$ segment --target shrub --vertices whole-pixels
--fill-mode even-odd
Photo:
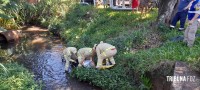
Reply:
[[[14,17],[9,16],[5,14],[0,14],[0,26],[5,28],[9,30],[12,29],[17,29],[18,27],[18,26],[15,22],[13,18]],[[1,11],[0,10],[0,12],[1,12]]]
[[[69,10],[70,7],[76,3],[77,3],[77,1],[71,0],[42,0],[39,2],[35,4],[31,4],[26,1],[28,0],[4,0],[0,2],[1,6],[0,7],[0,12],[8,16],[13,18],[8,22],[8,20],[6,20],[7,21],[5,25],[8,24],[12,23],[14,25],[18,27],[21,25],[25,25],[29,24],[34,25],[42,25],[42,26],[47,28],[49,24],[51,24],[56,20],[62,20],[65,15]],[[4,25],[3,27],[7,29],[6,25],[5,27]],[[4,17],[4,22],[5,22],[5,18]],[[13,29],[12,27],[11,29]]]
[[[38,89],[36,90],[41,90],[41,89],[33,79],[33,75],[26,69],[22,66],[19,65],[15,63],[7,63],[9,64],[4,64],[8,71],[8,74],[4,74],[6,73],[3,71],[4,70],[0,68],[0,89],[3,90],[34,90]]]
[[[145,37],[147,33],[143,33],[148,31],[142,30],[136,30],[138,31],[133,31],[128,33],[122,34],[119,36],[115,38],[108,39],[105,41],[111,44],[116,46],[119,52],[131,51],[132,49],[133,48],[138,47],[136,46],[141,45],[143,44],[145,39],[146,39]]]
[[[126,70],[122,70],[122,68],[118,68],[120,67],[117,68],[108,70],[99,70],[91,69],[81,68],[77,68],[74,70],[73,71],[71,75],[74,77],[76,77],[80,79],[78,80],[84,81],[88,81],[90,83],[95,84],[93,85],[98,86],[104,89],[117,90],[115,89],[119,90],[123,89],[124,90],[134,90],[135,88],[132,83],[134,83],[134,81],[131,77],[127,77],[126,74]]]
[[[198,50],[199,40],[196,41],[196,45],[190,49],[185,46],[182,42],[171,42],[169,39],[183,34],[174,30],[169,30],[169,28],[164,25],[160,25],[158,30],[151,31],[151,22],[155,19],[156,15],[152,14],[149,18],[143,19],[139,19],[137,14],[135,15],[129,15],[129,12],[123,11],[113,11],[108,9],[106,10],[100,10],[88,7],[80,9],[81,5],[80,7],[76,7],[77,9],[72,9],[72,12],[68,14],[66,20],[70,20],[63,23],[67,25],[63,32],[63,36],[68,42],[68,46],[74,46],[79,48],[87,46],[88,47],[92,47],[94,43],[99,43],[100,41],[104,41],[116,46],[119,52],[115,57],[116,62],[116,66],[111,69],[107,70],[101,70],[103,71],[93,69],[77,68],[72,72],[72,76],[76,77],[83,81],[88,81],[88,82],[101,87],[104,89],[141,89],[143,88],[150,89],[152,85],[148,77],[143,76],[147,72],[151,72],[154,67],[158,64],[163,61],[182,61],[187,62],[197,70],[199,70],[198,66],[199,59],[199,55]],[[131,49],[142,45],[146,42],[148,34],[153,32],[158,32],[163,43],[160,47],[152,48],[145,50],[139,50],[138,52],[132,53],[129,52]],[[90,15],[91,19],[87,20],[83,18],[87,12],[94,12]],[[170,70],[166,72],[160,72],[165,74],[165,73],[169,74]],[[80,14],[76,12],[83,12]],[[69,21],[73,18],[72,22]]]
[[[74,69],[71,75],[83,81],[87,81],[95,85],[103,88],[104,89],[135,90],[136,88],[137,90],[140,85],[138,82],[140,81],[138,77],[141,75],[135,75],[135,69],[132,68],[135,64],[134,60],[138,60],[134,58],[130,58],[129,58],[126,53],[128,53],[134,48],[144,44],[146,37],[149,32],[149,28],[148,27],[150,23],[149,18],[141,20],[146,22],[140,22],[139,17],[140,16],[136,14],[136,15],[126,11],[113,11],[108,9],[106,10],[102,10],[91,7],[89,7],[77,6],[72,9],[71,8],[71,12],[67,14],[66,19],[65,21],[60,21],[67,27],[61,32],[63,32],[62,37],[66,39],[68,45],[66,46],[74,46],[78,48],[87,47],[93,47],[93,45],[98,43],[102,41],[109,43],[117,47],[118,52],[115,58],[117,65],[111,69],[107,70],[100,70],[92,69],[78,68]],[[88,15],[87,12],[90,12],[89,19],[84,17]],[[81,12],[82,13],[77,13],[77,12]],[[130,55],[130,57],[134,56]]]

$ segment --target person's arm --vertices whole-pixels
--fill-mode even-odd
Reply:
[[[67,60],[67,51],[66,47],[63,51],[63,55],[65,60]]]
[[[99,47],[96,47],[96,52],[98,59],[100,55],[101,54],[100,51]]]
[[[190,26],[199,16],[200,15],[196,13],[194,17],[188,22]]]
[[[184,9],[184,10],[188,9],[193,5],[191,4],[195,1],[192,0]]]
[[[70,58],[69,57],[69,61],[76,63],[76,61]]]
[[[84,61],[85,61],[85,57],[83,55],[82,58],[80,59],[82,59],[80,63],[82,66]]]

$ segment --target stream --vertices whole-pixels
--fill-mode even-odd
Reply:
[[[1,49],[0,50],[5,50],[8,54],[10,56],[15,59],[14,60],[14,61],[19,63],[26,67],[26,68],[34,74],[34,78],[37,82],[41,81],[43,85],[42,90],[101,90],[100,88],[90,85],[87,83],[78,81],[78,80],[74,78],[70,78],[69,74],[65,73],[65,62],[62,61],[62,51],[64,47],[66,47],[60,39],[60,38],[53,36],[49,33],[47,29],[43,29],[39,27],[33,26],[28,26],[30,27],[26,27],[22,28],[22,36],[19,41],[19,42],[12,44],[5,44],[1,45]]]

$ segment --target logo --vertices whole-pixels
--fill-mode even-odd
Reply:
[[[196,77],[194,76],[166,76],[167,80],[167,82],[196,82]]]

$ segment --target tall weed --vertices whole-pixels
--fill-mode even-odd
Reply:
[[[1,63],[0,64],[0,65],[3,70],[5,74],[8,74],[8,71],[6,67]]]
[[[9,64],[4,64],[7,69],[9,72],[7,75],[5,75],[3,70],[1,68],[0,71],[0,89],[3,90],[41,90],[41,86],[40,88],[35,81],[34,82],[33,75],[29,72],[28,71],[28,70],[21,66],[15,63],[7,63]]]
[[[35,4],[31,4],[29,3],[25,0],[3,0],[2,2],[1,0],[0,12],[1,12],[5,15],[12,18],[10,22],[15,23],[13,24],[18,26],[19,27],[21,25],[25,25],[29,24],[34,25],[41,25],[47,28],[48,26],[57,20],[62,20],[62,19],[69,10],[69,8],[73,5],[79,1],[75,0],[77,1],[71,0],[42,0],[39,2]],[[3,27],[7,29],[6,25],[5,27],[4,25]],[[7,21],[6,24],[9,24]],[[6,18],[1,18],[4,19]],[[4,22],[5,24],[5,19]]]

